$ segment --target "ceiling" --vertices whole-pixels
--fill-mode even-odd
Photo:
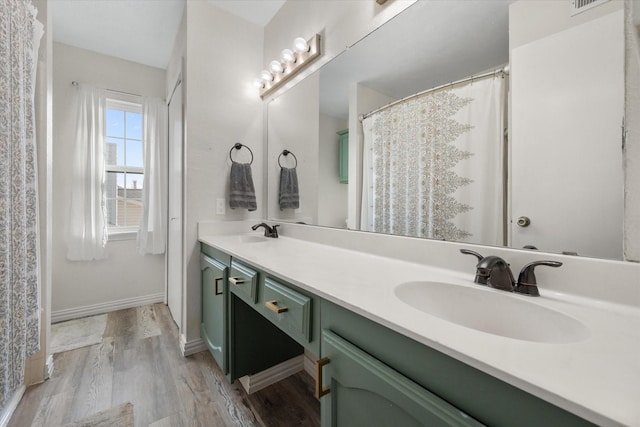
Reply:
[[[50,4],[52,15],[54,41],[147,65],[163,69],[167,67],[181,20],[186,1],[202,1],[200,0],[51,0]],[[211,4],[261,26],[265,26],[286,0],[206,0]]]

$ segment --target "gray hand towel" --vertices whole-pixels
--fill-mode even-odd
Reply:
[[[231,209],[240,208],[245,208],[251,211],[255,211],[257,208],[255,192],[254,186],[252,178],[251,168],[249,163],[244,163],[232,162],[230,177],[230,194],[229,205]]]
[[[299,208],[299,192],[296,168],[288,168],[282,167],[280,176],[279,199],[280,210],[287,209],[295,209]]]

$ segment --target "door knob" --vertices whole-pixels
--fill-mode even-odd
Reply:
[[[521,227],[526,227],[530,225],[531,223],[531,219],[525,216],[522,216],[517,219],[517,225]]]

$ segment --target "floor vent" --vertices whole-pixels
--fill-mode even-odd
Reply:
[[[610,0],[573,0],[571,3],[571,16],[581,13],[585,11],[593,8],[609,1]]]

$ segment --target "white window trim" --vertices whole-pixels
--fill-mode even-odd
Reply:
[[[117,109],[122,111],[142,114],[143,111],[141,102],[131,102],[124,99],[139,98],[131,95],[121,94],[113,94],[108,97],[106,105],[107,109]],[[113,241],[136,240],[139,226],[111,226],[107,225],[107,231],[108,241]],[[110,166],[105,164],[105,172],[119,172],[144,173],[144,167],[134,167]]]
[[[108,236],[108,240],[111,241],[137,240],[138,227],[124,226],[110,226],[107,230]]]

